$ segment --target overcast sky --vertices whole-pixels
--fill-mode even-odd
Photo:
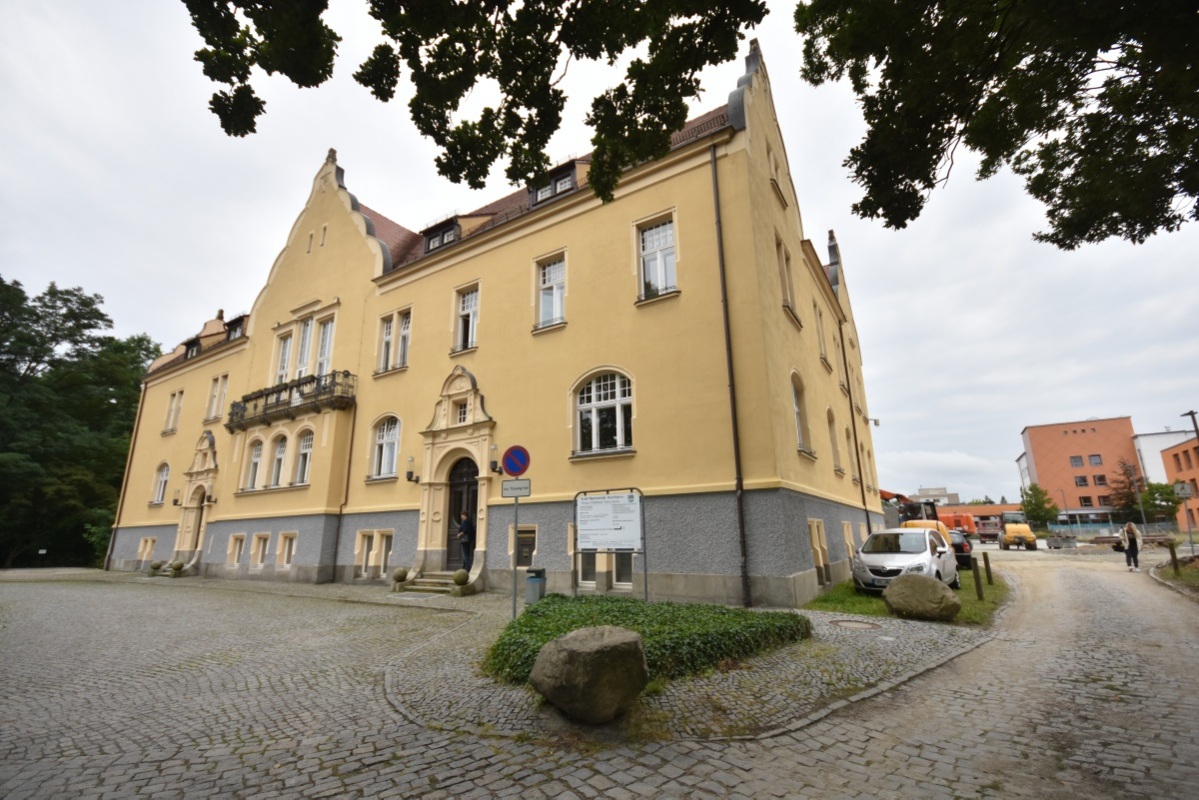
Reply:
[[[51,281],[101,294],[118,336],[145,332],[168,349],[195,333],[221,307],[230,315],[248,311],[305,200],[329,146],[337,149],[348,187],[361,201],[413,230],[510,192],[499,171],[484,191],[473,192],[437,176],[435,147],[415,135],[403,100],[381,105],[349,77],[380,38],[363,0],[335,0],[326,19],[344,38],[333,80],[317,90],[299,90],[280,78],[256,81],[268,109],[255,136],[227,138],[206,106],[214,89],[191,56],[201,45],[182,3],[165,0],[3,0],[0,17],[0,274],[37,294]],[[837,233],[861,340],[869,413],[881,423],[874,431],[880,485],[896,492],[940,485],[970,498],[1017,499],[1023,427],[1097,417],[1131,416],[1137,433],[1185,428],[1181,413],[1199,407],[1199,225],[1134,246],[1117,240],[1065,254],[1030,237],[1045,226],[1043,212],[1009,172],[978,184],[969,158],[960,158],[948,187],[936,193],[920,219],[900,233],[854,217],[848,209],[860,195],[841,163],[865,128],[847,86],[809,87],[799,79],[800,40],[791,28],[792,3],[771,2],[768,20],[757,31],[773,88],[806,234],[823,254],[828,228]],[[550,147],[555,162],[590,151],[590,134],[581,121],[592,97],[620,76],[602,65],[573,64],[568,79],[567,122]],[[708,72],[696,114],[724,104],[742,71],[746,46],[736,62]]]

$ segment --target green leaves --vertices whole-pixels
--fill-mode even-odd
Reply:
[[[416,128],[444,150],[436,161],[440,174],[479,189],[497,161],[507,158],[506,178],[515,184],[536,182],[552,164],[544,148],[560,126],[567,92],[561,87],[572,59],[615,61],[630,49],[643,48],[646,55],[633,61],[621,82],[595,98],[588,121],[595,129],[595,153],[590,174],[597,195],[610,200],[622,170],[662,155],[669,149],[671,134],[685,125],[688,100],[699,96],[699,70],[735,58],[744,30],[759,23],[767,13],[764,0],[415,0],[367,0],[370,15],[380,22],[389,43],[379,44],[353,77],[383,102],[394,97],[403,61],[414,88],[409,110]],[[283,74],[300,86],[317,86],[331,75],[339,36],[321,22],[327,0],[183,0],[207,46],[196,54],[207,76],[232,88],[215,93],[210,104],[228,135],[243,136],[253,132],[266,106],[250,86],[252,67]],[[467,95],[480,86],[496,89],[496,99],[473,119],[460,118],[459,109]]]
[[[1164,4],[1149,14],[1135,5],[1109,0],[1070,0],[1054,3],[976,3],[963,0],[814,0],[797,5],[796,30],[805,37],[803,77],[814,85],[848,76],[861,102],[869,131],[845,162],[866,193],[853,210],[865,218],[882,218],[888,227],[901,228],[920,214],[933,188],[948,179],[958,145],[981,155],[979,177],[988,177],[1005,164],[1024,177],[1027,191],[1046,205],[1049,230],[1034,237],[1067,250],[1115,236],[1139,243],[1157,232],[1174,230],[1199,215],[1199,69],[1192,45],[1199,33],[1199,20],[1191,3]]]
[[[1022,509],[1031,526],[1038,529],[1045,529],[1049,523],[1056,521],[1060,510],[1052,500],[1045,489],[1036,483],[1032,483],[1026,488],[1020,488]]]
[[[806,617],[786,612],[763,612],[712,605],[662,602],[649,604],[632,598],[608,596],[568,597],[553,593],[529,608],[508,626],[486,655],[483,668],[488,675],[513,683],[526,683],[542,645],[577,628],[607,625],[623,627],[642,634],[651,678],[676,678],[705,671],[728,659],[741,660],[762,651],[810,637],[812,625]]]

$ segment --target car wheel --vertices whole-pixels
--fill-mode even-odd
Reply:
[[[961,587],[960,573],[956,574],[953,582],[949,584],[950,588],[958,591]]]
[[[1035,541],[1027,544],[1027,550],[1038,550],[1038,543]]]

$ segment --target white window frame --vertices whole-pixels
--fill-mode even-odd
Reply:
[[[639,261],[639,273],[642,298],[654,297],[677,290],[677,271],[676,242],[673,216],[639,225],[637,229]]]
[[[296,379],[306,377],[309,373],[309,364],[311,353],[313,318],[309,317],[300,322],[298,333],[298,343],[295,372]]]
[[[329,374],[331,370],[331,362],[333,342],[335,330],[335,317],[330,317],[319,321],[318,326],[318,348],[315,374],[321,376]]]
[[[814,456],[806,405],[806,391],[801,379],[797,373],[793,373],[791,381],[792,386],[793,408],[796,430],[798,450]]]
[[[287,436],[279,436],[272,441],[273,449],[271,467],[268,486],[273,488],[280,486],[283,479],[287,445]]]
[[[263,441],[259,438],[250,443],[247,462],[246,481],[245,490],[256,490],[260,472],[263,447]]]
[[[286,383],[288,379],[290,367],[290,360],[292,340],[292,335],[289,333],[278,338],[278,344],[275,375],[275,385]]]
[[[284,569],[289,569],[294,562],[295,552],[298,536],[297,532],[290,532],[286,533],[281,533],[277,545],[277,567]]]
[[[261,568],[266,565],[269,552],[270,533],[255,533],[253,539],[251,551],[251,566],[255,568]]]
[[[236,567],[240,562],[244,552],[245,534],[234,534],[230,538],[227,554],[227,560],[226,565]]]
[[[168,406],[166,418],[164,424],[163,433],[172,433],[176,431],[181,413],[184,390],[179,390],[170,394],[168,401]]]
[[[154,489],[151,504],[160,505],[164,503],[168,485],[170,469],[168,463],[162,463],[156,471],[155,476]]]
[[[455,341],[454,352],[460,352],[477,348],[477,336],[480,294],[479,285],[475,285],[459,289],[456,293],[456,308]]]
[[[632,380],[620,372],[611,371],[593,375],[574,392],[574,408],[576,454],[627,452],[633,449],[631,426],[633,415]],[[615,444],[606,447],[602,445],[601,418],[604,412],[613,411],[615,426]]]
[[[374,446],[372,456],[372,469],[371,476],[375,478],[393,477],[397,475],[399,450],[400,424],[398,417],[388,416],[380,420],[374,429]]]
[[[309,481],[314,441],[314,432],[310,430],[305,430],[298,436],[297,457],[295,475],[295,485],[307,485]]]
[[[563,254],[539,263],[537,267],[538,285],[538,316],[537,327],[546,327],[564,322],[564,301],[566,281],[566,262]]]
[[[380,354],[378,370],[382,372],[392,369],[392,342],[394,322],[393,317],[389,315],[381,320],[380,331]]]
[[[408,367],[408,362],[411,337],[411,310],[398,313],[399,320],[398,325],[398,335],[397,344],[395,352],[395,368]]]
[[[796,313],[794,281],[791,258],[789,251],[780,239],[776,237],[776,250],[782,295],[782,302],[784,307]]]

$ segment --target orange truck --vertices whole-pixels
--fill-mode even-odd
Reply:
[[[955,529],[961,531],[968,536],[977,536],[978,532],[975,520],[973,514],[963,513],[954,513],[938,512],[937,519],[944,523],[948,529]]]

